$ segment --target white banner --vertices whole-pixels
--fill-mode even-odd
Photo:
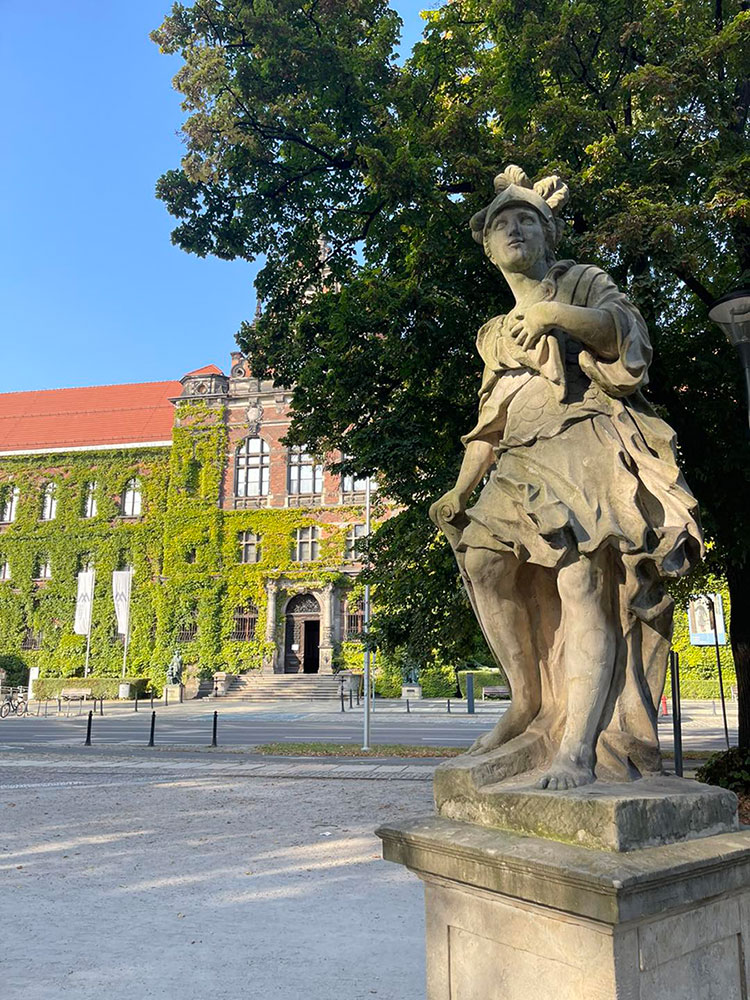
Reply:
[[[74,632],[79,635],[88,635],[91,627],[92,609],[94,591],[95,573],[93,569],[79,571],[74,626]]]
[[[121,571],[114,571],[112,577],[112,587],[118,634],[127,635],[128,629],[132,574],[132,569]]]

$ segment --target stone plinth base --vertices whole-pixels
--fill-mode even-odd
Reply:
[[[165,700],[170,704],[176,704],[182,702],[182,696],[183,688],[181,684],[165,684],[164,694]]]
[[[499,831],[435,816],[380,828],[385,859],[406,865],[425,881],[427,912],[427,1000],[652,1000],[744,1000],[750,976],[750,943],[743,940],[750,927],[750,831],[723,834],[629,853],[602,851]]]
[[[422,699],[422,689],[420,684],[409,684],[407,685],[402,685],[401,694],[402,699],[418,700]]]
[[[435,798],[439,813],[444,817],[609,851],[630,851],[738,830],[736,795],[725,789],[667,775],[621,783],[597,782],[564,792],[536,789],[528,775],[509,781],[477,787],[473,777],[471,759],[464,755],[437,768],[435,772]]]

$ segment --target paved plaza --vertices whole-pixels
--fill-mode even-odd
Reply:
[[[4,936],[0,956],[0,994],[6,1000],[43,1000],[63,996],[84,1000],[148,998],[236,1000],[241,997],[319,1000],[422,1000],[424,993],[422,886],[400,868],[383,863],[374,829],[380,822],[431,810],[431,766],[365,765],[361,773],[333,762],[248,764],[239,758],[161,754],[149,757],[141,752],[90,754],[60,749],[46,753],[6,751],[0,770],[0,855]]]

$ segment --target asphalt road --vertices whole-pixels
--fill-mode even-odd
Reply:
[[[217,703],[210,707],[193,703],[174,707],[156,706],[155,744],[165,746],[187,747],[210,745],[214,705],[218,712],[218,745],[225,747],[251,747],[262,743],[323,741],[361,745],[363,729],[362,709],[344,712],[308,706],[244,707]],[[506,706],[497,706],[472,717],[459,709],[451,715],[421,710],[406,714],[404,709],[375,710],[372,715],[371,741],[374,746],[380,743],[467,747],[482,733],[487,731]],[[0,746],[27,747],[82,746],[86,735],[87,713],[72,707],[70,716],[13,717],[0,721]],[[148,704],[142,704],[138,712],[105,706],[105,716],[93,715],[92,745],[147,745],[151,713]],[[683,743],[685,751],[709,752],[723,748],[724,738],[721,716],[710,703],[683,708]],[[671,717],[660,719],[660,739],[665,750],[670,751],[673,745]],[[736,738],[736,709],[732,705],[729,722],[730,739]]]
[[[218,727],[218,743],[222,746],[252,746],[265,743],[319,741],[362,744],[363,726],[361,713],[328,714],[285,711],[223,712],[219,708]],[[491,726],[493,720],[486,717],[454,719],[382,716],[373,713],[371,735],[372,743],[402,743],[466,747]],[[10,718],[0,723],[0,745],[29,746],[52,745],[64,746],[84,742],[88,717],[83,712],[80,716]],[[208,745],[212,739],[213,711],[185,714],[162,708],[156,712],[155,743],[175,746]],[[148,743],[151,713],[149,709],[130,714],[106,715],[93,717],[92,744],[144,744]]]

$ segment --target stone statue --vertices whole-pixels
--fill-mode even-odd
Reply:
[[[168,666],[166,676],[166,683],[170,685],[176,685],[181,683],[182,671],[182,659],[179,650],[176,650]]]
[[[484,364],[477,425],[463,438],[465,454],[455,487],[433,504],[430,514],[449,539],[474,610],[491,651],[509,679],[513,705],[493,729],[475,743],[462,763],[489,783],[530,771],[539,788],[570,789],[603,778],[622,781],[661,771],[656,724],[671,637],[673,601],[665,592],[664,580],[684,575],[703,554],[697,505],[676,463],[674,433],[642,397],[652,353],[644,318],[604,271],[595,266],[554,259],[562,227],[558,214],[568,199],[568,187],[555,175],[533,184],[518,166],[509,166],[495,180],[496,198],[470,221],[474,238],[502,272],[516,303],[509,315],[492,317],[479,331],[477,345]],[[476,485],[490,473],[475,506],[466,507]]]
[[[403,685],[418,685],[419,681],[420,667],[415,664],[407,664],[405,663],[402,668]]]

